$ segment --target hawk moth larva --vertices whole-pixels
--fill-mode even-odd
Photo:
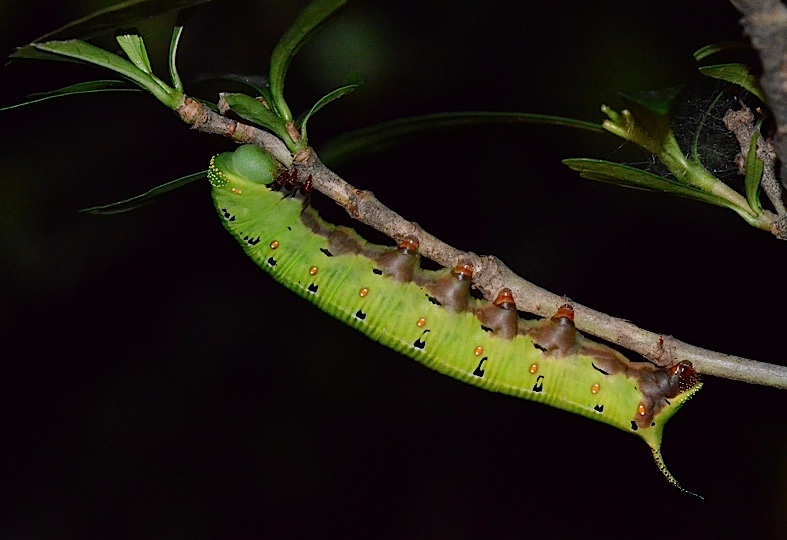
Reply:
[[[289,176],[280,176],[281,168],[272,156],[258,147],[247,145],[212,158],[208,173],[214,202],[225,226],[255,263],[288,288],[369,337],[441,373],[484,389],[543,403],[581,415],[638,435],[649,445],[658,466],[669,482],[685,492],[664,464],[660,451],[664,425],[702,386],[692,364],[684,361],[666,369],[647,362],[632,362],[614,349],[587,339],[575,329],[571,305],[563,305],[552,318],[535,321],[520,320],[511,291],[503,288],[492,303],[470,296],[473,270],[468,261],[458,260],[454,268],[432,271],[419,268],[418,239],[409,235],[394,249],[368,243],[352,229],[327,224],[305,200],[302,188]]]

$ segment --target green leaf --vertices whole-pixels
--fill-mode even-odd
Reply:
[[[132,29],[118,30],[116,36],[116,40],[128,57],[137,68],[148,74],[152,74],[152,69],[149,58],[143,38],[139,34],[138,29]]]
[[[99,35],[112,32],[119,28],[124,27],[169,11],[177,10],[205,3],[211,0],[129,0],[94,12],[86,16],[65,25],[34,40],[33,44],[47,41],[80,38],[85,40]]]
[[[764,92],[760,85],[759,78],[752,74],[748,66],[738,63],[732,63],[728,64],[720,64],[700,67],[699,70],[703,75],[733,83],[745,89],[753,94],[764,103],[767,103]]]
[[[0,111],[4,111],[25,106],[60,97],[82,94],[88,94],[102,92],[110,92],[127,91],[140,92],[139,88],[130,86],[129,82],[117,80],[97,80],[72,85],[52,91],[30,94],[27,101],[17,104],[0,108]]]
[[[76,59],[66,57],[56,54],[48,53],[38,49],[32,44],[30,44],[16,49],[16,50],[9,55],[9,58],[17,58],[27,60],[34,60],[55,61],[69,63],[81,64],[85,63]]]
[[[239,94],[225,94],[224,99],[230,107],[232,111],[242,118],[270,130],[286,142],[290,142],[292,139],[287,131],[285,121],[277,115],[264,104],[256,99],[244,94]]]
[[[693,55],[695,61],[700,61],[712,55],[720,53],[732,51],[751,50],[751,45],[745,42],[719,42],[721,43],[711,44],[701,48],[694,52]]]
[[[685,184],[630,166],[602,160],[583,158],[573,158],[562,160],[563,164],[576,171],[584,178],[631,188],[659,192],[665,192],[723,207],[732,209],[741,214],[741,209],[727,200]]]
[[[345,133],[320,146],[319,153],[321,160],[332,165],[356,159],[361,156],[386,150],[414,137],[430,133],[487,125],[520,124],[539,124],[575,128],[600,133],[605,133],[600,124],[556,116],[527,113],[474,111],[439,113],[398,119]]]
[[[759,132],[754,132],[752,136],[746,159],[745,184],[744,182],[746,198],[750,206],[759,217],[763,212],[759,197],[762,176],[764,169],[764,163],[757,155],[757,141],[759,137]]]
[[[313,0],[298,16],[292,25],[281,38],[271,55],[270,74],[270,84],[273,101],[272,105],[286,122],[293,122],[292,114],[283,96],[285,77],[290,64],[296,53],[321,27],[339,8],[346,4],[348,0]]]
[[[363,81],[360,82],[347,84],[332,91],[324,96],[319,100],[315,104],[306,114],[301,121],[298,127],[302,137],[306,141],[308,140],[307,131],[307,122],[315,113],[331,102],[351,93],[356,89],[363,84]]]
[[[170,78],[174,88],[179,91],[184,91],[184,86],[181,78],[178,72],[176,62],[177,55],[180,39],[186,22],[194,12],[196,8],[190,7],[179,12],[171,38],[168,54],[168,65]]]
[[[68,41],[56,41],[41,43],[34,43],[28,46],[48,53],[60,55],[87,63],[100,66],[109,69],[130,80],[153,95],[161,102],[173,110],[183,103],[183,93],[170,87],[160,79],[153,74],[144,72],[129,61],[103,49],[79,40],[70,40]]]
[[[79,210],[80,213],[87,213],[97,215],[111,215],[118,214],[130,211],[142,206],[167,193],[175,190],[193,182],[203,179],[207,177],[207,171],[202,171],[190,175],[184,176],[156,187],[142,194],[120,201],[104,205],[87,208]]]

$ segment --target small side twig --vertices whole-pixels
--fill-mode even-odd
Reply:
[[[370,191],[361,190],[349,184],[323,164],[312,149],[297,154],[293,160],[281,141],[266,132],[222,117],[196,101],[186,99],[186,104],[177,111],[181,118],[196,129],[228,137],[236,141],[257,144],[272,152],[278,158],[284,151],[287,159],[283,163],[293,162],[302,177],[312,176],[313,186],[345,209],[351,216],[396,240],[400,240],[410,233],[418,236],[422,255],[446,267],[453,267],[459,259],[469,259],[474,267],[474,285],[488,298],[493,298],[503,288],[512,289],[518,310],[545,317],[552,316],[566,299],[533,284],[517,275],[495,256],[481,256],[459,250],[443,242],[382,204]],[[690,345],[669,336],[646,331],[625,320],[609,316],[573,302],[577,327],[585,332],[638,353],[658,365],[669,366],[680,360],[690,360],[699,372],[735,380],[787,389],[787,366],[773,365],[715,352]]]
[[[760,185],[780,218],[787,213],[787,209],[783,201],[783,189],[776,177],[776,163],[777,157],[771,141],[760,137],[757,142],[757,156],[763,163],[763,173]],[[749,150],[749,146],[755,131],[754,116],[751,110],[744,105],[739,111],[728,110],[724,117],[724,126],[735,135],[741,149],[739,168],[741,174],[745,174],[745,157]]]

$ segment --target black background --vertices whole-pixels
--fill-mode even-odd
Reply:
[[[787,393],[709,377],[702,392],[668,425],[663,449],[668,466],[686,487],[706,496],[704,502],[678,492],[662,478],[641,440],[548,407],[479,391],[437,374],[378,345],[310,306],[270,280],[245,257],[214,216],[206,184],[191,186],[132,213],[110,218],[77,214],[79,208],[120,199],[205,167],[211,155],[232,147],[228,141],[191,131],[149,96],[126,93],[65,98],[0,114],[2,133],[0,194],[2,409],[0,538],[242,538],[353,537],[376,538],[785,538],[787,503]],[[467,130],[430,136],[336,168],[349,182],[374,192],[387,204],[455,247],[497,255],[525,278],[576,301],[703,347],[783,364],[785,245],[747,225],[732,212],[684,200],[592,183],[561,166],[560,158],[584,156],[633,160],[618,140],[554,127],[520,126]],[[357,93],[321,111],[309,124],[315,147],[344,131],[407,115],[456,110],[506,110],[558,114],[597,122],[601,103],[621,106],[617,92],[665,87],[694,78],[692,51],[705,44],[739,38],[738,15],[727,2],[474,2],[358,2],[297,57],[286,86],[293,108],[299,112],[358,69],[369,79]],[[216,2],[200,8],[186,28],[179,63],[189,93],[214,100],[217,88],[188,82],[206,72],[264,73],[270,51],[303,2]],[[4,2],[1,33],[3,52],[102,6],[100,2]],[[106,75],[101,71],[72,65],[15,63],[0,70],[3,104],[18,102],[26,94]],[[161,74],[172,17],[142,27]],[[347,220],[328,200],[314,202],[331,220]]]

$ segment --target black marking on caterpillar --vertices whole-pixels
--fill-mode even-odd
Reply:
[[[426,337],[424,336],[431,331],[427,329],[423,331],[421,336],[413,343],[413,347],[416,349],[420,350],[424,350],[427,343],[420,338]]]
[[[306,184],[299,186],[293,173],[283,179],[294,184],[290,194],[262,187],[272,185],[283,169],[271,155],[256,147],[247,145],[212,158],[208,173],[215,205],[227,230],[236,238],[247,254],[276,280],[367,335],[436,370],[479,387],[540,402],[585,416],[640,436],[650,447],[660,469],[672,484],[681,487],[664,465],[660,451],[664,424],[702,387],[695,370],[686,361],[665,369],[646,362],[633,362],[609,347],[590,340],[575,330],[573,309],[567,304],[560,307],[552,318],[524,323],[518,316],[513,292],[503,288],[492,303],[482,298],[473,287],[473,265],[460,259],[454,269],[426,270],[419,267],[419,239],[408,235],[398,247],[388,248],[368,243],[351,230],[326,223],[308,204]],[[326,256],[319,265],[330,294],[316,295],[317,283],[305,287],[301,277],[311,268],[308,262],[318,250]],[[254,246],[259,242],[277,246],[282,234],[287,235],[288,255],[283,264]],[[375,306],[385,306],[380,316],[368,317],[358,303],[368,296],[373,284]],[[598,384],[598,373],[604,373],[604,406],[597,402],[592,389]],[[426,330],[412,342],[413,322],[434,329],[427,348]],[[487,363],[481,353],[486,349],[506,362]],[[483,359],[469,361],[468,349]],[[545,375],[553,382],[546,386]],[[375,277],[367,276],[370,267]],[[475,377],[466,376],[471,369]]]
[[[606,371],[598,367],[592,362],[591,363],[592,368],[601,373],[605,375],[609,375],[610,374]]]
[[[473,375],[477,377],[481,378],[484,376],[485,372],[482,366],[483,366],[484,362],[488,359],[487,357],[483,357],[480,361],[478,365],[473,372]]]

